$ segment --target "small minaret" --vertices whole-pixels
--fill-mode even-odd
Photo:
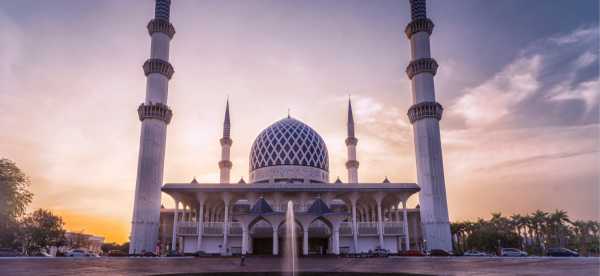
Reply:
[[[220,183],[230,183],[230,171],[232,167],[232,163],[230,160],[230,148],[232,144],[232,140],[230,137],[230,130],[231,126],[230,124],[229,107],[229,103],[227,99],[226,108],[224,121],[223,132],[223,137],[219,140],[222,147],[221,156],[221,161],[219,162],[220,176]]]
[[[358,183],[358,171],[359,163],[356,159],[356,147],[358,140],[355,136],[355,131],[353,115],[351,101],[349,98],[348,105],[347,132],[347,137],[345,141],[347,148],[348,159],[346,163],[346,167],[348,171],[348,183]]]
[[[423,238],[426,242],[426,249],[443,249],[448,251],[452,250],[451,236],[448,213],[440,137],[439,120],[441,120],[443,108],[435,99],[434,79],[438,66],[437,62],[430,56],[430,42],[429,38],[433,30],[434,24],[426,15],[426,0],[410,0],[412,22],[407,25],[405,32],[411,43],[411,61],[406,70],[408,77],[411,81],[413,105],[409,109],[407,114],[413,127],[416,159],[417,181],[421,189],[419,193],[420,213],[423,230]]]
[[[144,73],[147,79],[145,101],[138,108],[138,115],[141,122],[141,132],[136,185],[135,191],[129,253],[134,254],[140,254],[144,252],[155,252],[158,241],[161,199],[161,187],[163,183],[163,174],[166,139],[166,129],[172,118],[172,111],[167,105],[168,83],[174,73],[174,69],[169,62],[169,44],[175,33],[173,25],[169,21],[171,0],[155,0],[155,18],[148,23],[147,27],[151,40],[151,50],[150,57],[143,65]]]

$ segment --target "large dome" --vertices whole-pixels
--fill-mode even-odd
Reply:
[[[303,181],[324,182],[328,182],[328,152],[325,143],[319,134],[307,125],[295,119],[289,117],[278,121],[262,131],[255,140],[252,146],[250,156],[250,180],[254,182],[283,180],[284,181]]]

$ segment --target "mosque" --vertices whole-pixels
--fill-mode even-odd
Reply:
[[[233,184],[230,180],[231,124],[227,102],[221,144],[220,183],[200,183],[195,179],[187,183],[163,183],[166,128],[172,117],[172,111],[167,105],[168,83],[174,71],[169,61],[169,44],[176,31],[169,21],[171,0],[156,0],[155,17],[147,25],[151,39],[151,57],[143,65],[147,81],[146,100],[138,107],[138,115],[142,125],[130,244],[130,254],[174,250],[182,253],[231,254],[260,254],[279,255],[288,225],[295,225],[298,254],[311,255],[357,253],[383,249],[393,253],[408,250],[452,249],[442,159],[439,125],[443,109],[435,100],[434,79],[438,65],[431,57],[429,41],[434,25],[427,17],[425,0],[410,0],[412,20],[404,30],[411,44],[411,61],[406,70],[407,76],[411,80],[413,106],[406,112],[413,126],[417,169],[417,183],[393,183],[386,178],[380,183],[360,183],[358,176],[359,163],[356,152],[357,140],[351,102],[348,101],[346,182],[337,179],[332,182],[329,175],[329,155],[325,141],[314,129],[297,119],[289,116],[273,123],[258,134],[250,149],[248,182],[244,178]],[[164,193],[175,200],[175,209],[161,209],[161,197]],[[409,209],[406,201],[417,193],[419,197],[419,205]],[[295,223],[286,223],[286,213],[289,208],[293,210]]]

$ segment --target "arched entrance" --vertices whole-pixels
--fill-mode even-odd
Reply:
[[[251,250],[249,252],[255,255],[273,255],[273,228],[270,222],[262,217],[257,217],[254,221],[249,224],[250,246]]]
[[[309,224],[308,231],[308,251],[309,255],[325,255],[331,253],[332,244],[331,246],[332,227],[331,223],[323,217],[318,217]]]
[[[288,231],[287,226],[286,219],[279,226],[278,230],[279,244],[279,253],[283,256],[287,252],[291,251],[291,245],[289,242],[289,236],[290,232]],[[295,226],[295,242],[294,240],[297,256],[303,255],[302,254],[303,229],[301,225],[297,220],[294,224]]]

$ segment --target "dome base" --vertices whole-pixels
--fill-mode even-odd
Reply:
[[[273,166],[260,168],[250,172],[250,182],[255,183],[265,182],[265,183],[282,181],[287,182],[303,182],[324,183],[328,183],[329,179],[328,172],[317,168],[312,167],[288,165],[281,165],[277,166]]]

